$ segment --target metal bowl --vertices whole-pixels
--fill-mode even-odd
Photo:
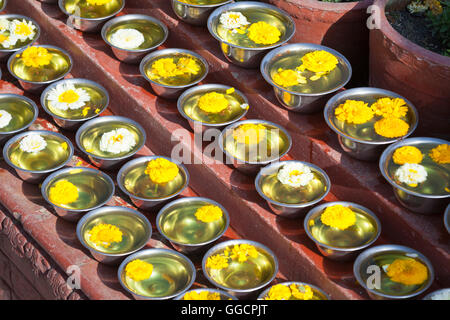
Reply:
[[[182,294],[174,298],[173,300],[185,300],[184,297],[185,295],[189,293],[194,292],[198,293],[208,291],[206,292],[213,293],[218,293],[220,296],[220,300],[238,300],[237,298],[230,294],[222,290],[207,288],[198,288],[200,289],[195,289],[189,290]]]
[[[94,258],[98,261],[105,264],[116,265],[120,263],[125,257],[136,252],[144,247],[151,238],[152,230],[152,226],[146,217],[137,211],[126,207],[114,206],[106,206],[90,212],[81,218],[78,223],[76,231],[78,239],[84,247],[88,249]],[[102,247],[90,242],[87,233],[96,225],[101,223],[114,225],[122,231],[122,241],[116,245],[111,245],[107,248]]]
[[[449,142],[445,140],[433,138],[416,137],[418,138],[410,138],[399,141],[386,148],[382,154],[379,161],[379,167],[382,175],[392,186],[397,200],[406,208],[414,212],[427,215],[432,214],[438,214],[442,213],[449,202],[450,194],[435,195],[419,193],[408,189],[398,184],[391,177],[388,170],[394,151],[398,148],[404,146],[415,146],[426,143],[431,144],[449,144]]]
[[[316,44],[304,43],[296,43],[287,45],[274,49],[268,53],[261,62],[260,71],[265,80],[273,87],[276,98],[280,102],[282,106],[288,110],[305,114],[314,113],[322,110],[325,103],[334,93],[346,85],[352,76],[352,68],[349,61],[340,53],[328,47]],[[321,50],[326,51],[332,54],[338,59],[339,63],[336,69],[338,71],[333,79],[333,85],[323,89],[319,92],[301,92],[288,90],[274,82],[271,75],[271,71],[276,63],[286,60],[286,58],[291,57],[303,56],[305,54],[317,50]]]
[[[423,299],[424,300],[442,300],[440,299],[435,299],[435,297],[441,294],[447,293],[445,294],[450,295],[450,288],[444,288],[432,292],[426,295]]]
[[[128,118],[119,116],[101,116],[86,122],[77,130],[75,138],[78,148],[89,157],[90,161],[97,167],[108,170],[115,168],[138,152],[144,145],[146,140],[146,134],[144,128],[138,123]],[[132,150],[125,154],[120,156],[112,156],[110,157],[97,155],[91,151],[86,151],[85,143],[87,142],[94,143],[91,141],[96,139],[104,133],[120,127],[125,127],[129,130],[134,131],[137,137],[137,144]]]
[[[38,0],[39,2],[51,4],[57,4],[58,2],[58,0]]]
[[[446,209],[445,211],[444,218],[444,224],[446,229],[449,234],[450,234],[450,204],[449,204]]]
[[[324,110],[324,114],[325,120],[329,127],[337,134],[340,146],[347,153],[352,157],[360,160],[371,161],[377,160],[384,148],[388,145],[400,140],[404,139],[413,133],[417,126],[418,122],[418,112],[411,102],[396,93],[383,89],[368,87],[362,87],[346,90],[341,92],[332,97],[327,103]],[[380,98],[384,97],[399,98],[403,99],[409,107],[408,116],[410,119],[409,124],[410,126],[407,134],[403,137],[391,139],[379,136],[379,140],[368,140],[356,138],[342,131],[337,124],[333,121],[334,111],[339,105],[349,99],[354,100],[361,100],[365,97]]]
[[[176,0],[171,0],[172,7],[177,17],[183,21],[190,24],[200,26],[206,26],[207,22],[209,16],[217,7],[225,5],[233,2],[233,0],[224,0],[220,3],[207,5],[199,5],[191,4],[184,2]]]
[[[260,290],[273,281],[278,272],[278,262],[273,252],[265,246],[259,243],[254,241],[238,239],[239,240],[231,240],[220,243],[209,249],[204,256],[202,262],[202,267],[203,273],[207,280],[217,287],[235,296],[240,299],[244,299],[255,296]],[[243,244],[246,244],[254,246],[258,251],[262,259],[254,258],[249,258],[255,260],[250,263],[236,263],[230,264],[228,268],[223,269],[216,274],[224,278],[222,282],[206,268],[206,262],[208,258],[216,254],[223,252],[226,247]],[[242,280],[246,280],[239,283],[239,286],[227,284],[226,280]],[[255,269],[258,270],[259,276],[256,275]],[[227,278],[226,275],[233,275]]]
[[[354,259],[361,251],[374,243],[378,238],[381,232],[381,223],[375,214],[370,210],[360,205],[350,202],[341,201],[337,202],[330,202],[315,207],[309,211],[304,220],[304,229],[307,235],[316,245],[320,253],[327,258],[340,261],[346,261]],[[342,234],[347,230],[336,230],[333,228],[326,228],[332,231],[328,245],[316,237],[318,236],[313,230],[315,225],[311,223],[315,219],[319,218],[323,211],[328,207],[333,206],[334,205],[340,205],[351,208],[354,211],[364,216],[367,220],[359,220],[361,225],[359,227],[355,232],[358,238],[353,245],[348,242],[352,236],[350,233]],[[334,244],[330,244],[333,240],[335,244],[338,240],[343,245],[339,246]],[[317,232],[321,231],[320,226]],[[358,218],[356,223],[358,224]]]
[[[196,53],[190,50],[182,49],[171,48],[169,49],[164,49],[155,51],[149,54],[143,58],[140,64],[140,72],[145,79],[149,82],[155,94],[161,97],[169,99],[177,99],[183,91],[190,87],[194,86],[203,80],[207,75],[209,70],[207,61],[203,57]],[[193,82],[186,85],[174,86],[165,85],[150,79],[148,76],[146,71],[149,66],[150,62],[152,62],[159,58],[175,56],[177,55],[189,55],[194,57],[198,59],[203,65],[204,69],[203,74],[199,77]]]
[[[0,6],[0,11],[3,11],[5,8],[7,4],[7,0],[3,0],[1,5]]]
[[[139,157],[124,164],[119,171],[117,175],[117,183],[120,189],[130,197],[134,205],[143,210],[148,210],[160,205],[174,198],[183,192],[188,187],[189,181],[189,174],[185,166],[177,161],[167,157],[161,156],[146,156],[144,157]],[[148,162],[158,158],[163,158],[177,164],[179,171],[179,176],[172,181],[171,181],[160,187],[168,191],[166,196],[158,198],[151,198],[145,197],[141,194],[139,195],[135,192],[135,188],[142,192],[150,187],[147,182],[149,178],[145,171]],[[125,185],[129,183],[132,184],[128,187],[133,189],[133,191],[129,190]],[[157,189],[160,189],[159,184]]]
[[[3,19],[17,19],[21,20],[25,19],[29,22],[31,21],[34,25],[36,28],[36,32],[34,38],[30,41],[23,45],[19,47],[11,49],[3,49],[5,48],[0,49],[0,61],[6,60],[11,54],[20,50],[25,47],[32,45],[37,41],[40,35],[40,28],[36,21],[26,16],[18,14],[5,14],[0,17]],[[0,8],[0,12],[2,10],[6,4],[6,0],[4,0],[3,3],[3,8]]]
[[[78,167],[74,168],[64,168],[53,173],[46,178],[42,184],[41,191],[43,197],[45,201],[51,204],[57,214],[64,219],[72,222],[77,221],[87,212],[98,208],[106,204],[113,197],[115,189],[113,180],[107,174],[95,169],[83,167]],[[66,180],[74,184],[80,192],[82,194],[76,202],[65,205],[59,205],[50,201],[49,196],[50,190],[57,181]]]
[[[229,125],[223,130],[218,139],[219,146],[225,157],[226,164],[230,164],[238,170],[249,175],[255,175],[259,172],[260,168],[270,163],[278,160],[288,153],[292,145],[292,140],[290,135],[284,128],[279,125],[269,121],[252,119],[253,120],[247,120],[239,121]],[[274,157],[270,157],[266,160],[262,161],[249,161],[238,158],[227,151],[225,145],[226,141],[233,139],[232,134],[234,129],[241,125],[246,123],[261,124],[267,125],[273,130],[278,131],[280,139],[283,143],[283,147],[278,155]],[[250,152],[254,151],[258,152],[254,156],[258,155],[261,148],[257,147],[258,150],[250,150]],[[266,154],[268,150],[264,150]]]
[[[118,275],[119,281],[122,286],[128,293],[132,294],[135,299],[144,300],[160,300],[171,299],[181,295],[189,289],[195,281],[196,275],[196,269],[192,262],[184,255],[173,250],[157,248],[140,251],[126,258],[121,264],[118,271]],[[136,259],[140,259],[153,264],[154,267],[152,275],[149,279],[141,281],[139,284],[132,280],[127,278],[125,271],[126,264]],[[138,292],[137,288],[143,290]]]
[[[26,48],[22,48],[22,49],[18,51],[8,59],[7,66],[8,70],[13,77],[17,79],[22,88],[26,91],[29,91],[33,93],[40,93],[48,85],[63,78],[70,73],[73,64],[72,59],[68,53],[64,50],[55,46],[49,45],[38,45],[38,47],[42,47],[54,53],[59,55],[59,60],[52,63],[51,65],[58,68],[56,76],[50,80],[40,81],[36,80],[32,80],[23,79],[23,76],[18,75],[14,70],[19,57]],[[20,69],[25,75],[27,70]]]
[[[431,285],[434,279],[434,270],[429,260],[419,252],[411,248],[399,245],[380,245],[368,249],[362,252],[357,258],[354,263],[353,268],[354,275],[357,281],[367,292],[370,297],[375,300],[394,299],[406,299],[414,297],[426,291]],[[382,292],[380,287],[377,291],[373,283],[368,284],[368,278],[378,273],[379,274],[383,273],[382,267],[377,265],[373,260],[374,257],[379,256],[384,254],[405,254],[417,256],[418,259],[427,266],[428,272],[428,279],[412,292],[399,295],[387,294]]]
[[[283,282],[276,285],[283,285],[288,287],[293,284],[297,285],[306,286],[306,285],[310,287],[314,293],[314,298],[317,298],[315,299],[310,299],[313,300],[330,300],[329,296],[321,289],[319,287],[312,285],[308,283],[300,282],[291,281],[287,282]],[[258,296],[258,300],[265,300],[270,290],[273,286],[271,286],[266,289]]]
[[[228,228],[230,220],[228,212],[222,205],[210,199],[202,197],[187,197],[170,202],[159,211],[156,220],[156,225],[159,232],[163,237],[170,241],[173,247],[179,251],[189,254],[204,251],[208,248],[225,233]],[[195,218],[195,210],[204,205],[215,205],[221,209],[223,214],[222,219],[208,223],[201,222]]]
[[[128,14],[111,19],[102,27],[101,34],[103,39],[111,48],[115,56],[121,61],[127,63],[139,63],[145,55],[154,50],[166,41],[169,33],[168,28],[159,20],[147,15],[139,14]],[[133,49],[126,49],[118,47],[112,44],[109,39],[112,34],[117,30],[126,28],[128,26],[139,31],[149,38],[151,42],[147,44],[145,48]],[[154,40],[153,37],[155,32],[162,33],[162,38]]]
[[[20,121],[20,125],[13,125],[13,128],[8,128],[9,124],[5,129],[0,129],[0,147],[10,138],[14,135],[20,132],[25,130],[33,124],[37,117],[39,112],[38,108],[34,101],[24,96],[13,94],[0,94],[0,108],[10,113],[13,117],[17,115]],[[3,130],[8,129],[5,131]]]
[[[234,108],[236,109],[234,117],[233,119],[225,118],[230,115],[226,115],[221,118],[219,114],[217,121],[205,122],[193,118],[193,107],[197,104],[187,105],[186,102],[196,96],[214,91],[219,93],[226,94],[226,90],[227,90],[233,87],[219,84],[206,84],[193,87],[187,90],[178,98],[177,107],[179,112],[188,122],[191,128],[196,132],[203,132],[208,129],[212,128],[221,129],[226,126],[242,119],[247,113],[248,109],[244,109],[240,107]],[[235,89],[233,95],[243,104],[248,105],[248,101],[244,94],[240,91]]]
[[[305,215],[309,211],[310,207],[318,203],[323,200],[329,192],[331,187],[331,183],[327,174],[322,169],[315,165],[307,162],[292,160],[282,161],[272,163],[260,170],[255,179],[255,188],[259,195],[266,200],[271,209],[276,215],[287,218],[297,218]],[[266,186],[273,193],[285,194],[286,191],[281,183],[274,184],[270,182],[266,184],[265,181],[269,176],[276,175],[280,168],[289,163],[300,163],[309,167],[313,173],[315,173],[323,185],[317,185],[317,189],[312,190],[315,194],[320,187],[324,189],[319,196],[310,201],[299,203],[284,203],[276,200],[268,196],[263,190]],[[291,190],[297,190],[299,189],[293,188]]]
[[[53,119],[58,126],[67,130],[74,130],[80,127],[82,123],[87,121],[96,117],[105,111],[109,104],[109,95],[106,89],[98,83],[87,79],[72,78],[70,79],[64,79],[53,83],[46,88],[41,95],[40,101],[43,108]],[[95,109],[99,109],[98,113],[95,112],[90,115],[81,118],[77,117],[69,118],[65,112],[58,115],[49,105],[47,98],[50,91],[60,84],[71,84],[76,87],[80,87],[91,92],[92,94],[96,96],[95,101],[89,101],[87,105],[94,111]]]
[[[70,26],[83,32],[98,32],[101,28],[102,24],[116,15],[122,11],[125,6],[125,0],[114,0],[117,2],[116,6],[112,8],[114,10],[106,10],[109,12],[102,12],[106,15],[96,18],[81,17],[81,13],[79,8],[77,6],[78,0],[58,0],[58,4],[60,9],[63,13],[69,17],[67,24]],[[68,5],[73,7],[72,11],[71,8],[67,8]]]
[[[228,61],[241,67],[248,68],[257,68],[260,64],[265,54],[266,54],[272,49],[281,46],[291,39],[295,32],[295,23],[288,13],[275,6],[265,3],[253,1],[241,1],[221,6],[212,12],[208,19],[207,25],[210,33],[220,44],[223,53]],[[247,47],[236,45],[226,41],[219,36],[217,30],[221,14],[227,11],[250,12],[255,12],[255,14],[268,14],[276,18],[281,21],[285,29],[279,42],[269,46],[254,48]]]
[[[14,168],[18,176],[23,180],[30,183],[38,184],[50,173],[64,167],[72,158],[74,150],[73,146],[69,139],[62,134],[50,131],[40,130],[28,131],[16,135],[7,141],[3,149],[3,157],[6,163],[13,168]],[[56,164],[51,168],[40,170],[27,169],[20,166],[11,159],[12,153],[15,149],[19,148],[19,144],[22,138],[29,135],[35,135],[50,136],[53,142],[51,146],[47,145],[47,149],[52,148],[59,148],[46,153],[38,152],[43,156],[37,159],[33,159],[37,164],[48,163],[49,159],[54,160]],[[58,150],[64,148],[60,145],[65,142],[67,145],[67,149]],[[57,159],[57,157],[64,157],[61,159]]]

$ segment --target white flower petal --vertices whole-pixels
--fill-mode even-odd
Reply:
[[[9,124],[12,119],[12,117],[10,113],[5,110],[0,110],[0,128],[4,128],[5,127]]]
[[[423,182],[427,179],[427,173],[426,168],[422,166],[423,165],[406,163],[398,168],[395,172],[395,175],[398,180],[402,183],[409,184],[407,185],[416,184]]]
[[[119,128],[105,133],[102,136],[100,142],[100,150],[105,152],[109,152],[115,154],[129,151],[136,145],[136,141],[133,134],[127,129],[123,128]],[[117,138],[120,137],[120,139]]]
[[[125,49],[135,49],[139,47],[143,42],[144,44],[145,39],[142,33],[135,29],[119,29],[111,35],[110,42],[115,46]]]
[[[36,134],[32,134],[25,136],[20,142],[20,149],[25,152],[33,153],[41,151],[45,149],[47,145],[47,143],[44,138],[40,135]]]
[[[239,28],[246,25],[250,24],[245,16],[241,13],[239,12],[229,11],[222,14],[221,15],[219,19],[222,26],[227,29],[235,29]],[[235,32],[234,30],[232,31]]]
[[[50,90],[47,96],[47,99],[55,109],[57,109],[65,111],[69,109],[74,110],[78,109],[86,105],[86,103],[90,101],[90,96],[85,90],[81,88],[77,88],[72,84],[61,83],[54,88]],[[64,102],[60,101],[60,96],[70,90],[74,91],[78,95],[78,99],[71,103]]]
[[[303,187],[309,185],[310,181],[314,179],[314,175],[311,171],[309,167],[301,163],[290,162],[282,167],[279,171],[277,175],[278,180],[282,183],[288,185],[292,187]]]

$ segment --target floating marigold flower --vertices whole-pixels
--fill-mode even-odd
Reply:
[[[217,206],[213,205],[206,205],[197,209],[195,213],[196,218],[201,221],[207,223],[213,222],[222,218],[223,213],[221,208]]]
[[[348,207],[340,205],[334,205],[326,208],[321,215],[321,222],[324,224],[337,229],[344,230],[352,226],[356,223],[356,214]]]
[[[430,151],[429,155],[434,162],[441,164],[446,164],[450,163],[450,145],[446,144],[441,144],[434,148]]]
[[[149,278],[153,272],[153,265],[147,262],[143,261],[139,259],[135,259],[127,264],[125,268],[126,276],[130,278],[135,281],[140,281],[145,280]]]
[[[290,287],[292,294],[296,299],[301,300],[310,300],[313,298],[314,294],[314,293],[310,286],[306,285],[301,285],[291,284]]]
[[[401,137],[407,134],[409,129],[409,124],[402,119],[389,117],[390,118],[384,118],[375,122],[374,127],[376,133],[384,137],[390,138],[394,138]]]
[[[345,121],[351,124],[362,124],[367,122],[373,118],[373,111],[368,106],[368,104],[363,101],[355,100],[346,100],[344,103],[339,105],[335,110],[335,114],[337,119],[341,121]]]
[[[443,10],[441,3],[439,0],[424,0],[424,3],[432,13],[433,15],[437,15],[442,14]]]
[[[407,184],[412,187],[416,187],[418,183],[424,182],[427,178],[427,172],[424,166],[414,163],[406,163],[399,167],[395,172],[395,177],[402,183]]]
[[[423,160],[423,155],[421,151],[416,147],[412,146],[404,146],[399,148],[398,148],[394,151],[393,156],[392,158],[394,163],[401,165],[405,164],[406,163],[419,163]]]
[[[228,100],[226,98],[223,94],[215,92],[210,92],[203,95],[199,98],[198,105],[200,109],[206,112],[211,113],[218,113],[228,108],[229,104]]]
[[[248,30],[248,38],[254,42],[258,44],[269,45],[276,43],[280,40],[281,33],[278,28],[267,23],[268,22],[260,21],[259,22],[251,24]]]
[[[298,67],[298,70],[303,71],[307,69],[312,72],[316,73],[317,76],[321,76],[326,74],[330,72],[335,69],[339,62],[337,58],[332,54],[324,50],[317,50],[308,53],[304,55],[301,59],[302,65]]]
[[[49,200],[53,203],[57,205],[65,205],[74,202],[78,199],[79,195],[78,189],[75,185],[70,182],[66,180],[59,180],[50,188],[49,193]]]
[[[261,124],[257,124],[247,123],[241,125],[235,129],[234,128],[233,135],[234,139],[239,143],[252,144],[256,144],[262,141],[266,134],[266,127]]]
[[[118,243],[122,241],[123,232],[116,226],[109,224],[98,224],[91,229],[88,233],[89,237],[89,240],[97,245],[102,247],[107,248],[113,243],[116,242]]]
[[[254,246],[247,244],[243,244],[234,246],[231,251],[230,257],[232,260],[236,260],[236,258],[238,262],[243,262],[247,261],[249,257],[255,258],[258,256],[258,252],[256,248]]]
[[[265,298],[265,300],[288,300],[292,297],[291,289],[285,285],[281,284],[277,284],[273,286],[272,286],[267,294]]]
[[[9,124],[12,119],[12,117],[10,113],[5,110],[0,110],[0,128],[4,128],[5,127]]]
[[[371,105],[371,108],[377,116],[388,117],[400,118],[405,116],[408,110],[406,103],[403,99],[399,98],[393,98],[385,97],[379,99]]]
[[[226,268],[229,266],[228,262],[229,258],[223,255],[219,254],[212,256],[207,258],[206,265],[207,268],[213,269],[217,269],[217,270]]]
[[[195,75],[199,73],[201,69],[200,65],[199,65],[195,59],[188,57],[183,57],[178,60],[177,64],[177,68],[183,73],[191,74]]]
[[[183,297],[183,300],[221,300],[220,294],[217,292],[209,292],[205,290],[205,291],[196,292],[196,291],[187,292]]]
[[[113,0],[86,0],[88,4],[92,5],[99,6],[107,4]]]
[[[299,72],[289,69],[285,69],[279,68],[272,78],[275,83],[283,87],[288,87],[298,85],[299,83],[304,84],[306,83],[306,78],[302,76]]]
[[[179,170],[178,165],[164,158],[157,158],[148,162],[145,172],[145,174],[149,175],[150,179],[155,183],[160,184],[169,182],[176,178],[179,174]]]
[[[392,281],[404,284],[405,285],[419,285],[428,279],[428,270],[426,266],[422,263],[414,259],[395,259],[387,268],[387,272],[386,272],[390,279]]]
[[[174,58],[162,58],[154,61],[151,67],[151,78],[154,79],[163,78],[167,78],[179,76],[185,74],[198,74],[201,69],[197,61],[192,58],[186,57],[181,57],[176,64]]]
[[[36,67],[36,68],[50,64],[51,61],[53,56],[46,48],[34,46],[29,47],[23,51],[21,56],[25,66],[30,67]]]

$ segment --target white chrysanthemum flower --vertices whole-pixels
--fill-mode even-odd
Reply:
[[[36,26],[30,21],[28,21],[24,19],[22,21],[15,19],[10,24],[10,33],[15,36],[20,40],[22,41],[31,40],[33,39],[36,33]]]
[[[450,290],[448,289],[440,293],[432,295],[431,298],[431,300],[450,300]]]
[[[2,32],[10,29],[10,24],[9,20],[8,20],[4,18],[0,18],[0,32]]]
[[[63,83],[58,85],[49,91],[47,99],[51,103],[54,108],[65,111],[69,109],[73,110],[78,109],[86,105],[86,103],[90,101],[91,97],[85,90],[81,88],[77,88],[72,84]]]
[[[105,133],[102,136],[100,142],[100,151],[108,152],[116,154],[129,151],[136,145],[136,141],[134,135],[127,129],[123,128],[119,128]]]
[[[281,168],[278,173],[277,177],[280,182],[284,184],[288,185],[292,187],[299,187],[308,185],[310,181],[314,178],[314,175],[311,171],[309,167],[301,163],[288,163]]]
[[[110,42],[114,45],[120,48],[127,49],[137,49],[145,40],[144,35],[136,29],[131,29],[120,29],[115,32],[111,35]]]
[[[12,47],[17,43],[18,39],[15,35],[12,34],[10,35],[1,34],[0,32],[0,43],[3,48],[8,48]]]
[[[245,16],[241,13],[239,12],[229,11],[222,14],[221,13],[220,19],[220,23],[224,28],[229,29],[236,29],[244,26],[250,24],[250,23]]]
[[[0,128],[4,128],[5,127],[9,124],[12,119],[12,117],[10,113],[5,110],[0,110]]]
[[[20,142],[20,149],[25,152],[33,153],[41,151],[46,148],[47,144],[46,140],[40,135],[36,134],[30,134],[23,138]]]
[[[400,182],[410,185],[414,185],[423,182],[427,179],[427,173],[426,168],[422,166],[423,165],[406,163],[398,168],[395,172],[395,175]]]

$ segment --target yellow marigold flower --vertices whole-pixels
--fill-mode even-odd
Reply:
[[[265,300],[289,300],[291,297],[291,292],[290,288],[282,284],[278,284],[271,287],[266,297],[265,296]]]
[[[95,5],[97,6],[104,5],[112,1],[110,0],[87,0],[87,3],[91,5]]]
[[[174,163],[164,158],[158,158],[148,162],[147,167],[145,171],[145,174],[149,175],[150,179],[155,183],[160,184],[170,182],[178,176],[179,170],[178,166]]]
[[[236,260],[236,258],[238,262],[243,262],[247,261],[249,257],[255,258],[258,256],[258,252],[256,248],[254,246],[247,244],[242,244],[240,245],[236,245],[232,248],[230,257],[232,260]]]
[[[213,222],[220,219],[222,217],[223,213],[220,207],[213,205],[206,205],[197,209],[195,213],[196,218],[201,221],[206,223]]]
[[[345,100],[344,104],[340,104],[335,110],[335,114],[337,119],[341,121],[345,121],[351,124],[362,124],[367,122],[373,118],[373,111],[368,106],[368,104],[363,101],[353,100]]]
[[[22,59],[26,67],[38,67],[45,66],[49,64],[53,56],[46,48],[34,46],[31,46],[24,50],[22,54]]]
[[[354,212],[350,208],[340,205],[334,205],[326,208],[321,215],[321,221],[322,223],[331,227],[341,229],[339,230],[344,230],[352,226],[356,223],[356,216]]]
[[[89,240],[97,245],[102,247],[107,248],[114,242],[121,242],[123,233],[118,227],[110,224],[98,224],[91,229],[88,233],[90,237]]]
[[[384,97],[386,98],[381,98],[371,105],[371,108],[377,116],[388,117],[400,118],[405,116],[408,110],[406,103],[403,99],[398,98],[394,98]]]
[[[420,262],[414,259],[396,259],[388,266],[387,270],[387,274],[392,281],[404,284],[405,285],[417,285],[421,284],[428,279],[428,270],[426,266]]]
[[[126,275],[130,278],[135,281],[141,281],[150,278],[151,275],[153,271],[153,265],[139,259],[137,259],[128,263],[125,268]]]
[[[337,58],[332,54],[326,51],[322,50],[316,50],[318,51],[313,51],[306,54],[301,58],[302,64],[299,68],[300,71],[307,69],[312,72],[325,74],[335,69],[339,62]]]
[[[375,122],[374,127],[376,133],[384,137],[390,138],[394,138],[401,137],[407,134],[409,129],[409,124],[402,119],[389,117],[390,118],[384,118]]]
[[[254,42],[258,44],[269,45],[273,44],[279,41],[281,36],[281,32],[279,31],[277,27],[271,25],[263,21],[259,21],[250,25],[248,29],[248,38]]]
[[[314,294],[310,286],[306,285],[297,286],[296,284],[291,284],[290,287],[292,294],[296,299],[301,300],[310,300],[313,298]]]
[[[63,205],[71,203],[78,199],[79,195],[77,187],[73,184],[66,180],[59,180],[50,188],[49,193],[49,200],[53,203],[57,205]]]
[[[212,256],[207,258],[206,265],[207,268],[214,269],[223,269],[228,267],[229,266],[228,261],[229,258],[223,255],[219,254]]]
[[[417,164],[421,162],[423,158],[423,154],[422,153],[417,147],[409,146],[404,146],[399,148],[398,148],[394,151],[393,155],[393,159],[394,163],[401,165],[405,164],[406,163],[415,163]]]
[[[191,58],[183,57],[178,60],[177,64],[177,68],[183,73],[194,74],[194,75],[198,74],[201,69],[200,65],[198,64],[196,60],[195,60]]]
[[[173,58],[161,58],[152,63],[151,72],[155,79],[156,78],[160,77],[162,78],[173,77],[182,74],[175,63]]]
[[[239,143],[252,144],[256,144],[262,141],[266,134],[266,129],[264,125],[258,124],[247,123],[239,126],[233,132],[233,136],[235,140]]]
[[[220,295],[219,293],[215,292],[202,291],[198,292],[194,291],[190,291],[192,292],[188,292],[184,295],[183,300],[221,300]]]
[[[429,155],[434,162],[441,164],[446,164],[450,163],[450,145],[446,144],[441,144],[434,148],[430,151]]]
[[[424,2],[428,7],[430,11],[431,11],[433,15],[438,15],[442,13],[443,11],[442,5],[441,4],[439,0],[425,0]]]
[[[206,112],[211,113],[218,113],[228,108],[229,104],[228,100],[227,100],[223,94],[215,92],[210,92],[203,95],[199,98],[198,105],[200,109]]]
[[[296,71],[289,69],[283,69],[281,68],[276,71],[278,72],[274,74],[272,78],[275,83],[283,87],[288,87],[292,86],[297,85],[300,83],[304,84],[305,82],[306,84],[306,78],[302,76]]]

